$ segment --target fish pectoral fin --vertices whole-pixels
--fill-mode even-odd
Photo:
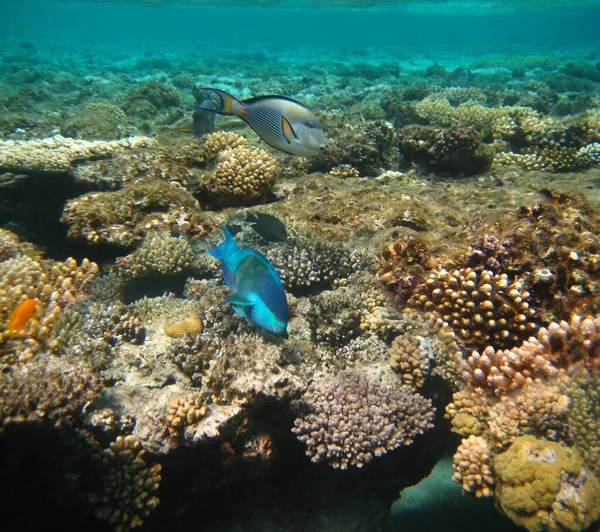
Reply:
[[[255,304],[255,302],[247,299],[237,294],[231,294],[226,296],[225,297],[225,301],[231,304],[231,305],[243,307],[251,306]]]
[[[298,140],[298,138],[291,124],[288,119],[284,116],[282,116],[282,129],[284,137],[288,143],[292,144],[291,143]]]

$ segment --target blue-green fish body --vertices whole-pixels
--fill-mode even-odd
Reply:
[[[269,260],[261,253],[252,247],[246,246],[239,248],[226,227],[222,227],[226,239],[218,246],[207,250],[210,255],[222,261],[222,270],[224,281],[233,293],[227,296],[226,300],[231,304],[235,312],[271,333],[287,338],[288,307],[285,292],[278,274]]]
[[[215,112],[219,114],[239,116],[269,145],[288,154],[305,157],[315,155],[326,148],[326,140],[322,127],[318,119],[311,110],[296,100],[282,96],[261,96],[241,101],[224,91],[213,88],[202,88],[204,92],[213,96],[215,105]]]

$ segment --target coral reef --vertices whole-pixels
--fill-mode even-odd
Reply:
[[[313,382],[295,405],[298,415],[292,430],[307,447],[306,452],[313,462],[325,461],[334,468],[362,467],[374,459],[403,445],[410,445],[416,436],[425,432],[432,427],[433,411],[430,401],[406,388],[391,388],[376,378],[360,372],[348,372],[340,375],[339,380],[318,379]]]

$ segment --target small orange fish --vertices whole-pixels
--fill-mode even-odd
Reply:
[[[33,315],[36,306],[37,300],[29,298],[16,305],[18,306],[10,313],[8,320],[8,324],[6,328],[7,332],[14,334],[22,330]]]

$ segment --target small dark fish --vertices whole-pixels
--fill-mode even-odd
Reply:
[[[545,200],[552,205],[558,205],[558,201],[553,194],[549,189],[541,189],[536,192],[545,198]]]
[[[474,80],[474,74],[467,68],[461,68],[457,73],[457,81],[459,85],[463,86],[467,86],[473,84]]]
[[[241,101],[224,91],[213,88],[202,88],[212,96],[216,113],[224,115],[233,115],[243,119],[266,143],[275,148],[291,155],[306,157],[314,155],[325,149],[326,141],[322,127],[318,119],[312,111],[304,105],[297,101],[283,96],[274,95],[260,96]]]
[[[216,114],[209,112],[215,109],[215,105],[211,97],[208,93],[204,93],[196,102],[195,109],[192,116],[193,120],[191,127],[185,127],[177,128],[178,131],[189,133],[193,133],[194,135],[201,136],[211,132],[214,129]]]
[[[287,232],[284,224],[277,218],[269,214],[252,212],[248,212],[245,219],[256,233],[265,239],[271,242],[285,242],[287,239]]]

